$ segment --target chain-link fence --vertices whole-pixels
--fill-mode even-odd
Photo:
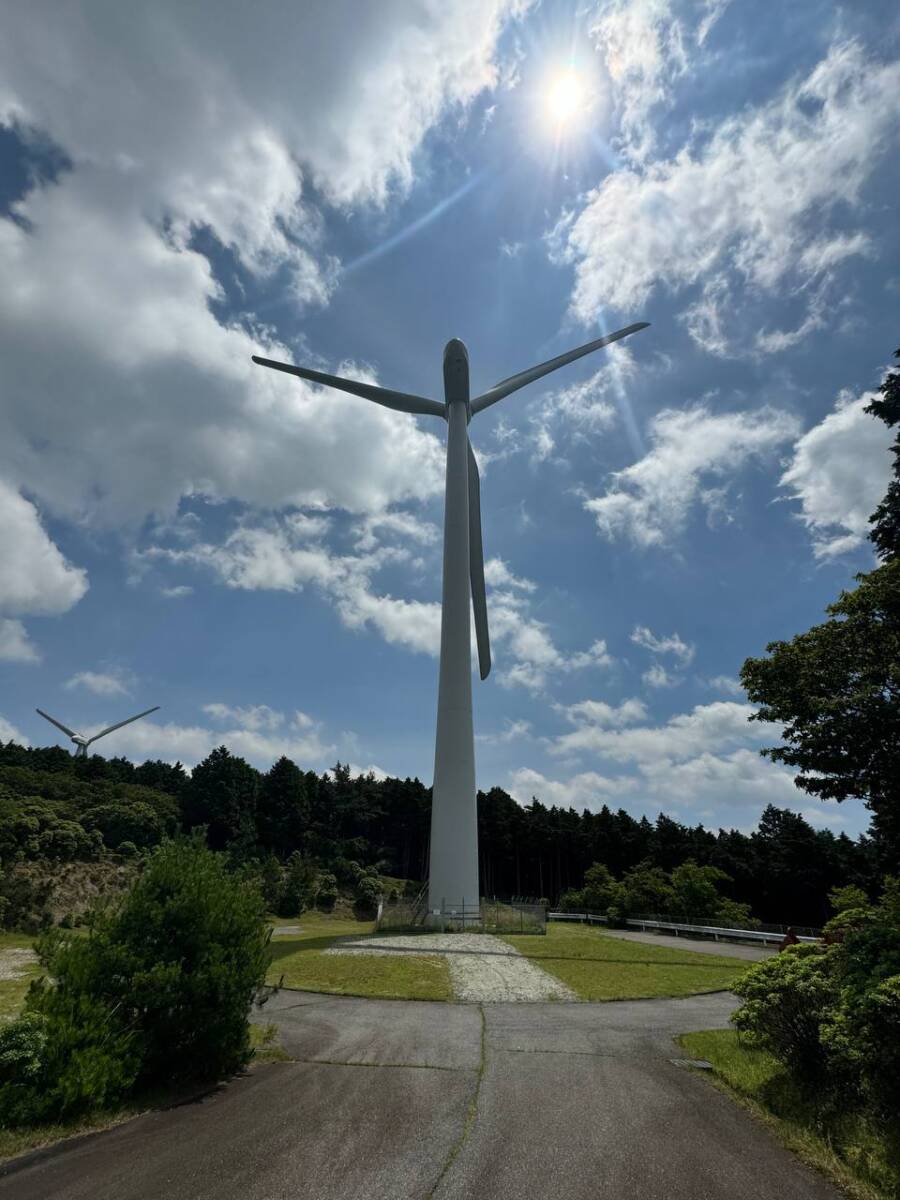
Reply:
[[[460,931],[511,934],[546,934],[546,906],[535,902],[520,900],[483,899],[476,904],[463,901],[430,906],[421,895],[413,900],[404,898],[382,903],[379,907],[377,926],[379,930],[413,930],[425,928],[453,932]]]

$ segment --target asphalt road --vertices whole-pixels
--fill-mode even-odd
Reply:
[[[0,1179],[0,1200],[338,1200],[774,1200],[839,1200],[838,1193],[779,1146],[763,1127],[713,1087],[703,1073],[671,1062],[680,1054],[671,1037],[681,1031],[724,1027],[735,1000],[726,994],[670,1000],[587,1004],[546,1003],[477,1005],[359,1000],[283,991],[265,1009],[264,1018],[278,1023],[283,1045],[297,1061],[261,1067],[199,1101],[146,1116],[43,1157]]]
[[[727,957],[737,958],[749,961],[761,961],[778,953],[777,947],[723,941],[717,942],[708,938],[692,938],[631,930],[615,930],[603,928],[604,935],[635,942]]]

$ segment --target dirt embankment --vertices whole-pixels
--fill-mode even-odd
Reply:
[[[55,924],[67,918],[74,923],[81,923],[88,911],[108,899],[113,899],[125,892],[137,874],[136,864],[110,860],[87,862],[52,862],[39,860],[13,864],[5,870],[4,890],[11,902],[10,909],[16,909],[14,925],[23,929],[36,929],[46,921],[46,913]],[[14,912],[8,911],[7,918],[12,917]]]

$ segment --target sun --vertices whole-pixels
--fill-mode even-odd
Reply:
[[[545,94],[546,113],[551,120],[559,126],[570,124],[582,114],[588,102],[588,90],[582,76],[576,71],[570,68],[556,75],[550,82]]]

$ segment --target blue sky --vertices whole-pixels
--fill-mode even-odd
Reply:
[[[634,320],[652,328],[514,395],[476,419],[470,431],[481,465],[494,672],[475,692],[479,786],[503,785],[519,799],[674,815],[683,821],[750,828],[767,802],[795,807],[816,824],[856,834],[867,826],[863,805],[814,802],[757,752],[778,733],[753,724],[736,676],[743,658],[808,627],[873,558],[863,535],[889,477],[888,432],[861,411],[897,344],[898,22],[894,5],[801,2],[759,10],[736,0],[556,3],[498,0],[238,7],[158,3],[145,12],[101,3],[20,6],[8,15],[0,58],[0,563],[0,736],[42,744],[54,738],[35,705],[89,731],[155,703],[161,711],[109,738],[103,752],[196,761],[221,741],[263,768],[282,752],[320,771],[336,761],[431,781],[439,621],[443,427],[252,367],[254,351],[440,398],[442,345],[453,335],[466,340],[476,389]]]

